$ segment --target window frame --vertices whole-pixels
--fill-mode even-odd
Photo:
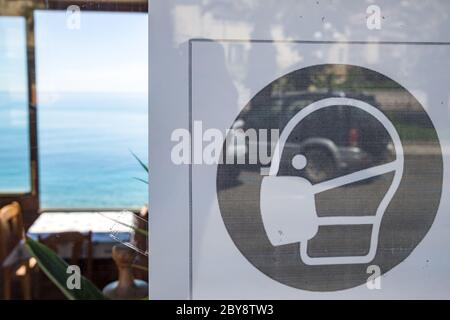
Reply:
[[[87,11],[124,12],[143,12],[148,13],[148,0],[116,0],[98,1],[76,0],[40,0],[31,2],[26,0],[10,0],[3,3],[5,7],[0,7],[0,17],[8,16],[13,17],[24,17],[26,22],[26,50],[27,72],[28,100],[28,125],[29,149],[30,191],[22,192],[0,193],[0,207],[8,204],[14,201],[18,201],[21,205],[24,216],[24,224],[27,229],[38,217],[42,211],[40,206],[39,195],[39,163],[38,128],[36,92],[37,92],[36,79],[35,45],[34,22],[34,10],[65,10],[71,5],[78,5],[82,10]],[[88,209],[71,208],[57,211],[116,211],[119,209],[108,210],[107,208],[103,209]]]

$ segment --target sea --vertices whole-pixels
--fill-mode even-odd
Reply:
[[[146,93],[117,93],[111,92],[99,93],[79,92],[57,93],[42,93],[38,95],[37,111],[38,119],[38,135],[40,204],[42,208],[118,208],[139,208],[148,202],[148,185],[138,179],[147,180],[147,174],[131,153],[135,154],[147,164],[148,150],[148,101]],[[30,191],[28,112],[24,93],[0,92],[0,194]]]

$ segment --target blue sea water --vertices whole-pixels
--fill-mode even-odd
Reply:
[[[26,192],[30,190],[29,152],[27,106],[25,97],[27,92],[15,93],[4,93],[0,92],[0,193],[13,193]]]
[[[137,154],[143,161],[147,162],[148,139],[147,98],[146,94],[136,93],[126,94],[104,93],[54,93],[38,95],[38,125],[40,196],[41,208],[137,208],[148,202],[147,185],[135,179],[137,177],[147,179],[146,173],[133,157],[130,150]],[[22,101],[13,101],[2,93],[0,100],[0,191],[15,191],[29,188],[28,151],[28,138],[26,112]]]

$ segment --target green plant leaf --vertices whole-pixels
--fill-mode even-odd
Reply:
[[[82,275],[81,277],[81,288],[72,290],[67,287],[67,278],[72,275],[67,273],[67,268],[69,265],[54,252],[46,246],[30,238],[26,238],[26,246],[31,255],[36,259],[40,268],[47,276],[61,291],[69,300],[108,300],[95,285]]]
[[[134,179],[144,183],[147,184],[149,184],[148,181],[145,180],[141,178],[137,177],[133,177]]]
[[[148,174],[149,171],[148,166],[136,155],[133,151],[129,150],[130,152],[133,156],[139,163],[144,169]]]

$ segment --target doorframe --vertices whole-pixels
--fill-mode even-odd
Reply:
[[[8,0],[0,3],[4,7],[0,7],[0,16],[9,16],[24,17],[26,22],[26,37],[28,104],[29,157],[30,179],[30,191],[22,193],[6,193],[0,194],[0,207],[15,201],[19,202],[22,208],[24,225],[27,229],[38,217],[40,212],[39,189],[39,158],[38,135],[37,97],[36,76],[35,45],[34,22],[34,10],[65,10],[71,5],[78,5],[82,11],[129,12],[137,12],[148,13],[148,0],[108,0],[104,1],[74,0],[50,0],[26,1]]]

